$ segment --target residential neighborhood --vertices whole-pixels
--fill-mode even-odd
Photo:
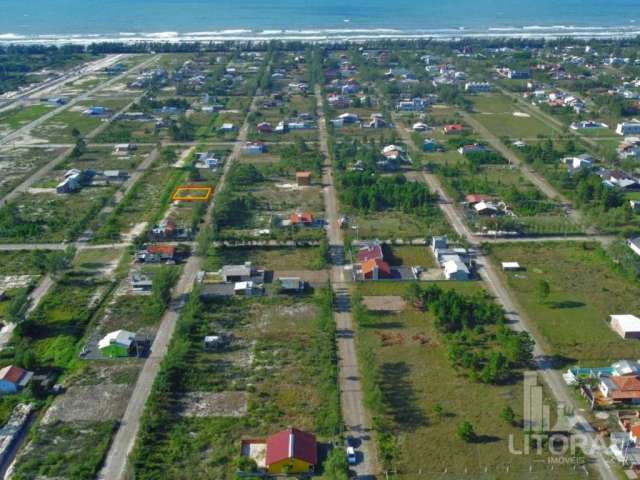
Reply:
[[[0,468],[5,479],[213,478],[218,479],[500,479],[639,478],[640,469],[640,75],[636,37],[587,39],[526,37],[516,40],[464,37],[447,40],[270,41],[269,35],[257,42],[141,42],[73,48],[74,78],[0,100]],[[554,447],[582,441],[571,453],[556,454]],[[35,55],[26,47],[11,58]]]

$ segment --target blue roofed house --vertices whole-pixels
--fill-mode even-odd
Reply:
[[[83,111],[83,114],[91,116],[98,116],[107,114],[109,111],[106,107],[98,106],[92,106],[87,109]]]
[[[437,150],[438,146],[437,142],[433,139],[428,138],[423,141],[423,151],[428,152],[434,152]]]
[[[10,365],[0,369],[0,394],[12,394],[18,392],[28,384],[34,373],[12,365]]]

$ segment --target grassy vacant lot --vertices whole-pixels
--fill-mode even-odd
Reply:
[[[382,280],[374,282],[364,282],[358,283],[358,292],[364,296],[404,295],[407,290],[408,283],[389,280]],[[459,281],[438,281],[436,282],[431,281],[420,283],[423,288],[434,283],[442,288],[448,287],[452,288],[461,293],[470,294],[477,292],[483,289],[483,285],[481,282]]]
[[[276,298],[255,298],[215,302],[201,306],[186,337],[180,340],[188,351],[188,361],[173,367],[179,369],[181,391],[168,394],[172,399],[171,420],[152,435],[145,435],[136,448],[139,455],[134,463],[136,478],[158,478],[158,472],[163,472],[162,476],[178,479],[233,478],[242,438],[259,438],[289,426],[294,426],[316,432],[321,439],[327,439],[326,421],[327,401],[318,388],[317,354],[319,331],[315,318],[318,313],[317,307],[308,299]],[[189,412],[195,395],[223,394],[230,399],[215,412],[206,408],[197,416]],[[203,336],[219,332],[231,333],[235,337],[229,347],[216,353],[203,350]],[[177,444],[181,446],[179,450],[172,447]]]
[[[85,330],[107,289],[106,285],[99,285],[92,281],[84,280],[81,274],[68,274],[64,279],[59,281],[41,302],[38,307],[22,325],[20,333],[21,348],[28,348],[33,353],[35,362],[38,368],[63,370],[67,368],[77,352],[78,342],[84,334]]]
[[[577,474],[570,468],[557,467],[551,472],[544,455],[518,456],[509,453],[509,436],[513,435],[515,447],[523,445],[523,431],[518,424],[522,419],[523,391],[522,382],[518,380],[508,384],[499,386],[476,383],[451,366],[444,337],[433,326],[430,314],[407,307],[404,311],[396,313],[369,313],[372,323],[358,327],[359,346],[368,345],[373,349],[379,372],[378,382],[381,390],[385,416],[398,443],[397,470],[399,479],[509,479],[518,478],[547,479],[579,478],[585,474]],[[479,438],[475,442],[466,443],[457,436],[458,425],[469,420]],[[480,284],[450,282],[440,284],[458,289],[462,285],[466,293],[481,288]],[[500,410],[508,405],[516,412],[514,425],[500,418]],[[368,284],[362,294],[369,294]]]
[[[358,226],[357,236],[362,239],[367,239],[378,238],[382,240],[399,238],[404,239],[411,239],[428,237],[432,235],[441,235],[449,232],[449,227],[442,215],[439,209],[434,209],[432,217],[426,218],[407,214],[399,211],[391,210],[381,212],[361,213],[349,212],[347,213],[352,220],[352,224]]]
[[[60,154],[64,150],[53,148],[18,148],[8,147],[0,150],[0,168],[2,171],[0,178],[0,197],[8,193],[27,177],[39,168]]]
[[[298,247],[294,248],[220,248],[216,249],[214,255],[210,258],[208,263],[211,269],[217,269],[224,265],[233,264],[242,264],[249,261],[253,263],[256,267],[275,271],[282,270],[301,270],[312,269],[314,261],[318,259],[320,253],[318,247]]]
[[[72,168],[77,168],[83,170],[92,170],[96,172],[101,172],[105,170],[124,170],[131,173],[146,156],[149,153],[150,147],[141,147],[130,155],[122,156],[113,155],[113,147],[90,147],[80,158],[76,159],[69,157],[60,165],[56,169],[57,179],[61,176],[61,171],[65,171]]]
[[[587,364],[601,364],[623,358],[637,358],[640,354],[640,344],[636,341],[622,339],[608,327],[609,315],[627,313],[638,314],[640,309],[640,287],[617,274],[595,244],[563,243],[528,244],[516,243],[492,247],[491,257],[498,266],[501,261],[517,261],[525,268],[523,272],[503,273],[507,284],[525,310],[534,327],[542,334],[552,353],[564,357],[571,362],[583,362]],[[547,301],[541,302],[536,294],[536,286],[541,279],[549,283],[551,293]]]
[[[42,273],[42,267],[38,263],[36,256],[33,251],[2,251],[0,254],[0,275],[17,275],[32,274],[34,275]]]
[[[101,187],[86,187],[78,192],[71,194],[41,193],[24,193],[19,196],[12,205],[17,208],[4,207],[7,217],[6,222],[0,222],[0,241],[9,242],[35,241],[40,242],[59,242],[65,240],[71,240],[83,230],[112,196],[116,189],[113,185]]]
[[[426,246],[399,246],[385,245],[383,246],[385,258],[391,266],[398,266],[402,265],[407,266],[421,266],[425,268],[430,268],[434,266],[434,259],[430,249]]]
[[[520,112],[519,107],[512,102],[508,97],[498,94],[490,94],[468,97],[472,100],[476,113],[472,116],[493,133],[499,137],[506,136],[512,138],[533,138],[540,135],[555,136],[555,131],[534,117],[515,116],[513,112]]]
[[[13,130],[22,127],[22,126],[35,120],[45,114],[53,108],[53,105],[41,104],[35,104],[27,107],[23,107],[11,110],[4,114],[0,115],[0,129],[8,128],[8,129]]]
[[[72,478],[78,480],[89,480],[95,478],[109,445],[112,433],[117,423],[109,420],[102,422],[75,422],[71,423],[59,422],[38,428],[37,433],[32,436],[28,449],[17,463],[13,477],[18,480],[25,480],[37,478]],[[77,434],[81,431],[82,435]]]

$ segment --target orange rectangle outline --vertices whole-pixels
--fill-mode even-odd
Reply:
[[[213,187],[191,186],[177,186],[172,196],[172,201],[202,201],[204,202],[209,201],[213,193]],[[185,190],[194,191],[203,191],[207,193],[204,197],[196,196],[188,196],[180,197],[178,196],[180,192]]]

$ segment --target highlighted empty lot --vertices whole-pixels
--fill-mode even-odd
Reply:
[[[213,187],[187,186],[178,186],[172,196],[172,201],[209,201],[213,193]]]

